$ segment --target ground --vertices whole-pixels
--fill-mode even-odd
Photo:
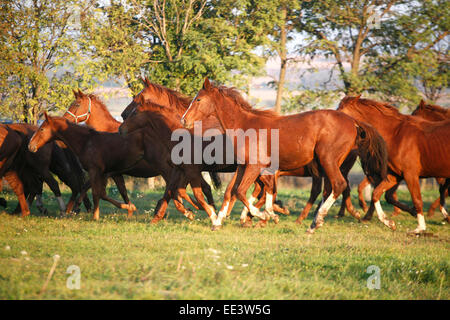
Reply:
[[[310,237],[305,232],[311,221],[311,216],[301,226],[294,223],[310,193],[306,190],[282,190],[279,196],[291,211],[291,216],[282,216],[278,225],[271,223],[264,229],[244,229],[239,226],[240,203],[233,211],[222,230],[215,232],[210,231],[210,224],[204,212],[196,212],[196,220],[189,221],[170,206],[168,217],[158,225],[149,225],[155,203],[163,191],[133,192],[131,198],[140,211],[134,217],[126,220],[126,213],[102,201],[100,222],[91,221],[92,215],[82,211],[78,216],[67,218],[56,218],[57,204],[49,192],[45,193],[44,200],[51,213],[47,216],[38,215],[35,206],[31,208],[32,216],[24,219],[10,215],[4,211],[0,215],[0,299],[288,299],[450,299],[450,230],[439,213],[427,221],[428,230],[433,236],[419,237],[409,236],[406,232],[416,227],[416,220],[406,214],[394,218],[397,223],[397,232],[390,231],[375,218],[368,224],[359,223],[347,214],[343,219],[334,219],[338,209],[337,203],[332,207],[323,227]],[[66,286],[70,275],[66,272],[70,265],[79,266],[81,289],[71,290]],[[380,289],[369,289],[366,283],[376,275],[366,270],[373,265],[379,268]],[[53,263],[53,255],[61,256],[45,291],[41,292]],[[423,192],[426,209],[437,195],[437,191]],[[13,194],[3,192],[9,202],[8,213],[16,203]],[[399,198],[409,202],[409,196],[401,191]],[[382,201],[383,207],[389,214],[393,208]],[[216,192],[216,203],[220,205],[222,193]],[[116,188],[108,188],[111,195],[117,197]],[[352,190],[352,197],[356,200],[356,191]]]

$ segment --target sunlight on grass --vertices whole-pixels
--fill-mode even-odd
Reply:
[[[35,207],[31,208],[32,216],[25,219],[5,213],[0,213],[0,299],[37,299],[53,262],[53,255],[58,254],[61,258],[42,298],[47,299],[450,299],[449,261],[450,235],[448,225],[443,225],[439,213],[427,220],[428,230],[435,236],[415,238],[407,235],[407,231],[414,229],[417,221],[405,213],[395,218],[399,230],[392,232],[375,219],[367,224],[359,223],[347,214],[343,219],[334,219],[340,203],[333,206],[322,228],[309,238],[305,232],[311,221],[311,216],[300,226],[293,222],[307,201],[309,190],[282,190],[278,196],[291,211],[291,216],[282,216],[278,225],[271,223],[264,229],[244,229],[239,226],[239,214],[242,206],[239,202],[221,232],[212,232],[205,212],[196,212],[196,219],[190,222],[170,205],[168,217],[156,226],[149,224],[154,207],[162,192],[133,192],[130,197],[139,209],[136,215],[128,220],[125,212],[101,201],[101,218],[99,222],[91,221],[91,214],[85,212],[69,218],[56,218],[57,204],[49,192],[44,194],[44,201],[52,216],[39,216]],[[70,290],[65,285],[70,274],[65,272],[70,265],[80,266],[81,274],[81,290]],[[369,290],[366,285],[369,274],[365,272],[369,265],[379,265],[381,285],[380,290]],[[424,197],[426,209],[438,192],[425,192]],[[10,212],[16,203],[13,195],[6,193]],[[409,201],[409,195],[400,191],[400,200]],[[215,195],[216,204],[220,205],[221,197],[221,193]],[[389,213],[393,208],[383,202],[383,206]],[[356,195],[353,189],[352,197],[356,205]],[[114,190],[108,191],[115,196]]]

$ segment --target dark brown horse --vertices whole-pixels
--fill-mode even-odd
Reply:
[[[22,137],[24,146],[21,151],[25,160],[23,167],[19,175],[24,185],[24,192],[30,206],[36,196],[38,209],[42,212],[46,212],[41,199],[42,189],[42,183],[45,182],[50,188],[54,194],[59,204],[61,215],[71,211],[77,196],[81,191],[84,181],[81,168],[70,150],[63,150],[55,143],[51,143],[45,146],[35,153],[31,153],[26,146],[38,127],[30,124],[18,123],[20,124],[11,124],[7,126],[18,133]],[[68,185],[72,192],[70,200],[66,206],[62,198],[58,183],[54,178],[52,173],[56,174],[61,181]],[[91,204],[86,198],[85,205],[89,209]]]
[[[30,213],[29,207],[25,197],[23,184],[18,174],[24,162],[24,159],[20,159],[20,151],[23,145],[23,138],[18,133],[4,125],[0,123],[0,177],[5,179],[13,190],[18,199],[21,210],[22,217],[28,216]]]
[[[159,146],[160,150],[165,149],[165,152],[161,151],[160,156],[166,157],[172,162],[172,150],[176,143],[172,141],[172,134],[177,130],[182,128],[179,121],[180,117],[174,117],[174,113],[169,109],[155,104],[148,101],[143,101],[143,97],[139,96],[133,100],[139,104],[138,108],[144,108],[138,112],[134,112],[130,114],[120,127],[119,132],[125,136],[138,130],[144,130],[145,134],[145,143],[151,146]],[[166,189],[162,202],[158,203],[157,207],[155,211],[155,216],[152,222],[155,223],[162,219],[164,216],[168,201],[171,197],[176,196],[176,190],[182,185],[190,184],[196,199],[212,220],[215,215],[215,208],[208,204],[204,198],[201,189],[201,183],[202,171],[222,170],[226,170],[227,167],[233,169],[232,166],[225,164],[221,166],[214,164],[196,164],[193,158],[189,164],[176,165],[171,175],[170,182],[166,185]],[[202,151],[205,146],[200,145]],[[194,139],[192,135],[188,139]],[[190,155],[194,158],[194,152]]]
[[[99,200],[102,199],[107,201],[119,208],[128,210],[128,217],[131,217],[136,208],[131,202],[127,203],[121,203],[107,196],[105,189],[108,176],[121,173],[136,165],[136,163],[142,159],[143,154],[143,138],[142,133],[137,132],[125,138],[116,133],[111,133],[99,132],[87,126],[82,126],[74,124],[61,117],[50,117],[45,112],[45,120],[30,140],[28,147],[31,152],[35,152],[49,142],[56,140],[61,140],[76,154],[85,170],[88,172],[92,187],[92,191],[94,206],[94,219],[99,220]]]
[[[85,123],[98,131],[117,133],[121,122],[114,119],[103,102],[95,94],[85,94],[79,90],[74,92],[75,99],[63,116],[70,121],[77,123]],[[154,177],[161,174],[167,185],[170,176],[171,164],[163,164],[160,160],[157,164],[143,160],[124,174],[136,177]],[[120,175],[111,177],[115,182],[122,197],[127,204],[129,200],[126,191],[123,177]],[[174,203],[177,209],[184,215],[190,219],[193,219],[193,214],[190,210],[186,209],[180,200],[176,199]],[[207,197],[210,204],[214,206],[214,202],[209,184],[202,178],[202,188],[203,192]],[[185,187],[180,187],[177,193],[197,209],[199,209],[199,205],[192,199],[187,194]],[[215,175],[211,177],[216,186],[220,184]]]
[[[387,197],[389,202],[417,217],[419,226],[412,232],[419,233],[424,232],[426,228],[422,207],[419,179],[421,177],[427,177],[450,178],[450,160],[447,155],[450,154],[450,145],[447,140],[450,133],[450,120],[431,122],[419,117],[401,114],[398,110],[388,104],[358,97],[345,97],[341,102],[338,109],[359,121],[365,121],[371,124],[378,130],[385,140],[388,148],[389,158],[389,169],[388,178],[375,187],[372,198],[372,204],[366,217],[370,218],[374,209],[381,210],[379,199],[384,192],[396,186],[404,178],[413,201],[414,209],[409,208],[404,204]],[[449,218],[444,211],[447,221]]]
[[[249,211],[263,221],[267,220],[268,216],[249,204],[245,195],[248,188],[262,172],[269,170],[273,173],[275,169],[286,171],[294,170],[305,166],[315,159],[320,165],[331,188],[331,193],[321,206],[308,232],[312,233],[323,224],[325,215],[338,196],[346,189],[347,183],[341,172],[340,167],[352,149],[356,146],[365,172],[378,181],[385,179],[387,159],[386,147],[382,138],[372,127],[334,110],[326,110],[312,111],[294,115],[282,116],[267,110],[262,111],[252,108],[235,89],[222,86],[214,86],[206,79],[203,86],[182,118],[183,125],[188,128],[192,127],[195,121],[200,121],[212,115],[216,116],[227,135],[232,136],[235,153],[241,163],[232,180],[233,187],[226,195],[217,219],[214,223],[214,228],[220,228],[225,214],[235,197],[242,201]],[[238,138],[242,133],[253,132],[256,142],[248,143],[244,135],[244,143],[238,143]],[[394,228],[395,224],[380,213],[379,219],[388,226]],[[259,157],[249,152],[251,144],[258,151]],[[271,212],[270,201],[266,201],[266,211]],[[261,160],[260,154],[271,157]]]

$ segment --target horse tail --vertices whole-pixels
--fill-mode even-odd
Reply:
[[[367,176],[371,183],[376,184],[387,178],[388,162],[388,153],[386,143],[382,137],[375,128],[368,124],[363,122],[356,121],[357,125],[357,137],[355,142],[358,148],[358,154],[361,160],[361,164],[365,174]]]
[[[215,189],[219,189],[221,186],[221,180],[217,172],[209,172],[209,174],[213,183]]]

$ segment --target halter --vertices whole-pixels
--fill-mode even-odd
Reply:
[[[79,123],[86,122],[89,120],[91,113],[91,100],[89,96],[88,98],[89,102],[88,111],[85,113],[81,115],[78,115],[78,116],[74,114],[68,110],[65,112],[74,118],[75,119],[75,123],[78,124],[78,119],[86,116],[86,119],[82,121]]]

